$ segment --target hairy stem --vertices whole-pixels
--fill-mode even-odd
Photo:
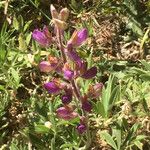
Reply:
[[[58,35],[58,41],[59,47],[61,51],[61,54],[63,59],[64,65],[66,62],[66,56],[64,50],[64,48],[62,42],[61,33],[60,29],[57,29]]]

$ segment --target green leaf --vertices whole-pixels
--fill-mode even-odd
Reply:
[[[0,89],[1,91],[5,91],[5,90],[4,86],[0,85]]]
[[[144,60],[141,61],[141,62],[143,66],[144,66],[147,71],[150,71],[150,63],[149,63]]]
[[[118,150],[120,149],[121,145],[121,129],[113,129],[113,136],[117,137],[116,138]]]
[[[103,105],[99,100],[95,105],[95,109],[96,113],[102,115],[100,116],[105,117],[106,113],[105,115],[105,111]]]
[[[28,46],[31,40],[32,34],[32,33],[28,33],[30,34],[27,34],[26,39],[26,43]]]
[[[16,84],[18,84],[15,86],[18,86],[20,81],[19,71],[17,71],[13,68],[11,68],[11,74],[13,78],[14,79]]]
[[[32,22],[32,20],[30,20],[25,24],[24,29],[23,31],[26,32],[26,31],[30,26],[30,25]]]
[[[140,75],[140,78],[145,81],[150,81],[150,73],[148,72],[149,73]]]
[[[36,133],[44,133],[42,134],[46,133],[49,133],[49,128],[48,128],[44,125],[35,125],[35,127],[34,128]]]
[[[27,45],[25,41],[24,37],[22,33],[20,33],[18,38],[19,46],[19,50],[25,51],[27,49]]]
[[[16,17],[17,16],[14,16],[13,21],[13,27],[16,29],[14,30],[19,30],[19,23]]]
[[[134,144],[141,150],[143,150],[143,144],[139,141],[134,141]]]
[[[104,131],[100,132],[100,134],[101,138],[105,140],[108,144],[116,150],[118,150],[117,146],[112,137],[112,136],[105,131]]]

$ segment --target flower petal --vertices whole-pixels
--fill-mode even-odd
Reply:
[[[87,39],[88,35],[88,32],[86,28],[84,28],[79,31],[74,31],[74,33],[73,33],[71,38],[70,39],[67,44],[70,45],[68,44],[72,44],[73,47],[79,46],[83,44],[83,42]]]
[[[85,29],[80,30],[78,33],[77,44],[76,42],[77,46],[79,46],[83,44],[83,43],[87,38],[88,37],[88,33],[87,29],[83,28]]]
[[[51,41],[51,36],[50,32],[49,32],[47,27],[45,26],[43,30],[44,31],[41,31],[37,29],[34,30],[32,34],[33,39],[38,42],[41,46],[46,47],[50,45]]]
[[[53,69],[48,61],[42,61],[41,63],[40,61],[39,67],[41,72],[49,72],[53,70],[51,69]]]
[[[68,94],[64,94],[66,95],[63,95],[61,99],[62,99],[62,103],[65,104],[69,104],[70,103],[72,99],[72,95]]]
[[[54,82],[49,82],[44,84],[44,88],[50,93],[52,94],[52,93],[56,94],[56,93],[60,92],[61,88]]]
[[[61,107],[57,109],[56,112],[58,117],[65,120],[70,120],[75,118],[79,115],[77,113],[70,110],[65,107]]]
[[[93,68],[88,69],[81,77],[85,79],[90,79],[96,76],[97,72],[97,68],[95,67],[91,67]]]
[[[79,134],[83,134],[87,129],[86,125],[85,124],[81,124],[81,123],[76,127],[78,128],[76,128]]]
[[[88,101],[83,101],[82,104],[82,108],[84,111],[91,112],[92,108],[92,104]]]
[[[72,80],[74,76],[74,72],[71,70],[65,70],[64,73],[64,78],[67,80]]]

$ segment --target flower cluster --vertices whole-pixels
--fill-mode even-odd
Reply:
[[[88,68],[87,62],[81,58],[76,49],[84,43],[88,37],[88,32],[86,28],[79,30],[75,30],[71,37],[68,41],[66,45],[64,44],[63,37],[64,31],[67,27],[67,19],[69,15],[69,11],[67,8],[63,8],[59,14],[53,5],[51,5],[51,9],[52,21],[54,25],[55,37],[52,37],[52,34],[49,32],[48,27],[45,26],[42,31],[37,29],[34,30],[32,34],[33,39],[39,43],[43,47],[47,47],[56,42],[56,43],[60,50],[61,58],[59,58],[50,55],[47,57],[47,61],[42,61],[39,65],[40,71],[48,73],[51,72],[56,72],[60,74],[63,79],[54,79],[44,84],[44,88],[48,91],[49,94],[59,94],[63,105],[59,108],[56,111],[57,116],[62,119],[66,120],[70,120],[78,117],[82,118],[77,126],[78,133],[82,134],[86,131],[87,127],[87,123],[86,119],[88,113],[92,111],[92,106],[91,99],[96,98],[100,95],[102,88],[102,83],[98,83],[94,85],[90,85],[87,93],[82,95],[80,91],[81,86],[77,84],[77,79],[82,78],[86,80],[91,79],[95,77],[97,73],[97,68],[95,67]],[[72,101],[75,101],[77,106],[73,107]],[[80,115],[79,112],[83,112]]]

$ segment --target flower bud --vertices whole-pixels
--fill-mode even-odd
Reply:
[[[59,28],[59,29],[64,30],[68,27],[67,23],[58,19],[53,19],[54,24]]]
[[[52,19],[58,19],[58,13],[54,6],[51,4],[50,9],[52,17]]]
[[[46,47],[50,45],[52,41],[52,38],[50,32],[49,32],[47,27],[45,26],[43,29],[43,31],[41,31],[37,29],[34,30],[32,34],[33,39],[38,42],[41,46]]]
[[[88,32],[87,29],[84,28],[79,31],[74,31],[74,33],[73,33],[71,38],[68,42],[69,45],[71,43],[74,47],[82,45],[85,40],[86,40],[88,36]]]
[[[60,92],[61,89],[59,83],[58,83],[54,81],[50,82],[44,84],[44,88],[51,94],[55,94]]]
[[[82,108],[84,111],[91,112],[92,108],[92,104],[87,100],[86,100],[82,102]]]
[[[52,69],[52,68],[49,62],[47,61],[42,61],[41,63],[40,61],[39,67],[41,72],[47,72],[47,73],[51,71]]]
[[[63,95],[61,99],[62,99],[62,103],[65,104],[69,104],[70,103],[72,99],[72,95],[68,94],[64,94],[66,95]]]
[[[69,15],[69,10],[67,8],[63,8],[60,12],[59,16],[60,20],[65,21],[68,19]]]
[[[89,98],[96,98],[100,96],[104,85],[102,84],[104,83],[98,83],[93,86],[90,86],[88,90],[88,93],[87,94]]]
[[[64,76],[64,78],[67,80],[72,80],[74,76],[74,71],[73,71],[70,69],[70,65],[67,63],[66,62],[63,68]]]
[[[86,130],[87,128],[85,124],[79,124],[76,129],[77,129],[77,130],[79,134],[83,134]]]
[[[65,107],[61,107],[56,110],[57,116],[62,119],[66,120],[70,120],[75,118],[79,115],[77,113],[73,111],[70,107],[66,106]]]
[[[90,79],[96,76],[97,72],[97,68],[95,67],[93,67],[89,69],[82,75],[80,76],[85,79]]]
[[[44,123],[45,126],[50,129],[52,125],[51,122],[47,121]]]

